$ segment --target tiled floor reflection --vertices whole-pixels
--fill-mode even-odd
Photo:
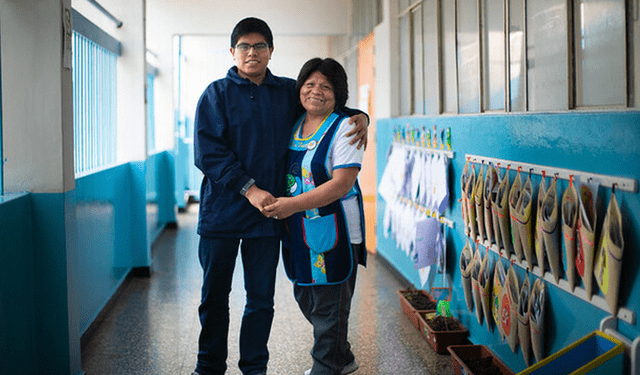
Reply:
[[[187,212],[178,215],[178,229],[165,230],[153,248],[153,272],[151,278],[133,278],[128,281],[121,296],[82,350],[82,367],[88,375],[180,374],[190,375],[195,366],[199,328],[197,313],[202,273],[197,258],[197,205],[190,205]],[[397,293],[403,286],[375,256],[370,256],[367,269],[360,267],[350,321],[349,339],[360,366],[355,375],[377,375],[452,374],[450,356],[436,354],[404,315],[399,305]],[[312,328],[301,315],[292,294],[292,287],[280,263],[277,283],[275,316],[269,344],[270,358],[268,373],[272,375],[300,375],[312,365],[309,351],[312,345]],[[228,375],[241,375],[237,366],[239,324],[244,302],[241,262],[237,262],[230,304],[231,322],[229,337]]]

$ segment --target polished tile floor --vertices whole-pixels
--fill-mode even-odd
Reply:
[[[178,214],[178,229],[166,229],[153,246],[153,268],[151,277],[129,278],[115,302],[101,320],[91,337],[86,340],[82,352],[82,369],[89,375],[179,374],[189,375],[194,370],[197,352],[197,340],[200,328],[197,313],[202,272],[197,259],[197,204],[191,204],[185,213]],[[397,292],[405,287],[376,256],[370,256],[367,269],[360,267],[350,320],[349,338],[360,367],[354,375],[377,375],[452,374],[450,356],[436,354],[406,317],[399,304]],[[299,311],[292,294],[292,287],[280,263],[277,279],[275,314],[269,345],[270,355],[268,375],[301,375],[311,364],[312,328]],[[231,318],[229,340],[228,375],[241,374],[237,366],[239,325],[244,303],[244,292],[242,282],[242,264],[237,262],[230,300]]]

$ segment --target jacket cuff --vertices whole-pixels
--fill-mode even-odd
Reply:
[[[245,196],[247,191],[251,186],[255,184],[255,180],[252,178],[250,178],[248,182],[244,184],[240,191],[240,194],[244,196]]]

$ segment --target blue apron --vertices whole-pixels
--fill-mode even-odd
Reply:
[[[300,285],[320,285],[337,284],[345,281],[354,270],[353,254],[344,212],[341,201],[356,195],[359,200],[361,223],[364,223],[362,196],[357,180],[353,188],[342,198],[326,206],[297,213],[286,219],[285,232],[283,238],[283,260],[286,272],[290,279]],[[286,175],[288,196],[295,196],[311,190],[330,179],[330,172],[327,168],[327,160],[337,129],[346,116],[342,113],[331,112],[313,135],[305,139],[296,138],[306,115],[301,116],[295,124],[289,150],[288,166]],[[358,258],[365,264],[366,251]],[[362,231],[364,238],[364,227]]]

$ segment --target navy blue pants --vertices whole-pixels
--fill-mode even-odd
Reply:
[[[240,338],[240,359],[238,365],[244,375],[250,375],[266,371],[269,354],[267,345],[274,313],[274,298],[276,271],[279,257],[280,241],[278,237],[251,238],[247,239],[221,238],[209,238],[201,237],[199,245],[199,259],[204,272],[201,301],[199,312],[201,327],[197,367],[196,371],[202,375],[217,375],[226,373],[227,346],[229,325],[229,296],[238,250],[240,248],[244,272],[244,283],[246,294],[246,303],[241,325]]]
[[[314,344],[311,351],[313,361],[311,375],[335,375],[340,374],[343,367],[351,363],[355,359],[347,338],[348,330],[348,322],[351,306],[351,302],[355,288],[358,261],[357,257],[362,246],[363,245],[352,245],[354,254],[354,264],[352,273],[348,279],[340,284],[326,285],[301,286],[294,283],[294,294],[301,311],[307,320],[314,326]]]

